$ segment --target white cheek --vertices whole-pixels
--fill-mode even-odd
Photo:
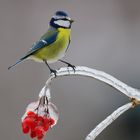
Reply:
[[[58,21],[54,21],[54,23],[60,26],[67,27],[71,26],[70,25],[70,22],[69,21],[61,20],[56,20]]]

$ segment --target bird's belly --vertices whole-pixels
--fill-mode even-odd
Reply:
[[[48,63],[52,63],[57,61],[63,57],[64,57],[65,53],[69,43],[69,39],[68,37],[65,37],[61,38],[57,40],[53,43],[48,46],[45,47],[37,51],[32,57],[33,59],[38,61],[47,60]]]

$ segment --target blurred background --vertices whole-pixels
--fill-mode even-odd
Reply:
[[[27,50],[31,47],[32,43],[39,39],[42,34],[46,32],[49,20],[56,10],[66,10],[75,21],[72,27],[72,39],[70,48],[64,60],[65,60],[75,65],[82,65],[104,71],[114,76],[120,80],[136,88],[140,88],[140,4],[140,0],[55,0],[0,0],[0,67],[0,112],[0,137],[4,140],[30,140],[29,136],[22,134],[21,127],[21,118],[26,108],[29,103],[38,99],[38,93],[44,85],[49,75],[49,71],[44,64],[36,63],[29,60],[19,65],[15,68],[9,71],[7,70],[8,66],[15,62],[19,58],[25,54]],[[60,114],[60,118],[57,125],[48,133],[45,139],[50,140],[83,140],[90,131],[100,122],[104,119],[116,109],[125,103],[129,102],[128,98],[112,88],[96,80],[91,80],[90,78],[76,77],[63,77],[54,81],[52,85],[52,102],[58,107]],[[96,140],[133,140],[140,140],[140,107],[137,107],[126,112],[105,130]],[[65,65],[58,63],[50,65],[54,68],[59,68]]]

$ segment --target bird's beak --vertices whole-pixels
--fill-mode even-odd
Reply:
[[[72,19],[70,19],[70,23],[73,23],[75,21]]]

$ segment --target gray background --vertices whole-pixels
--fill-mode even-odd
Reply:
[[[27,61],[18,66],[14,69],[10,71],[7,70],[8,66],[14,62],[20,57],[24,55],[28,49],[47,29],[49,20],[55,11],[60,9],[67,10],[68,12],[75,21],[72,27],[72,40],[70,48],[65,59],[75,65],[82,65],[101,70],[113,75],[117,78],[134,87],[140,88],[140,21],[140,0],[0,0],[0,67],[0,89],[1,93],[0,102],[0,139],[7,140],[30,140],[29,136],[22,134],[20,120],[24,112],[27,105],[31,102],[37,100],[39,92],[43,86],[49,75],[49,71],[44,64],[36,63],[32,61]],[[52,101],[56,104],[59,109],[60,115],[60,119],[57,125],[47,134],[46,139],[51,140],[81,140],[101,121],[116,109],[129,101],[126,97],[110,87],[98,81],[80,77],[65,77],[57,80],[52,84]],[[126,112],[102,133],[97,139],[100,140],[125,140],[140,140],[140,107],[137,107]],[[61,64],[51,64],[52,67],[57,68],[64,66]]]

